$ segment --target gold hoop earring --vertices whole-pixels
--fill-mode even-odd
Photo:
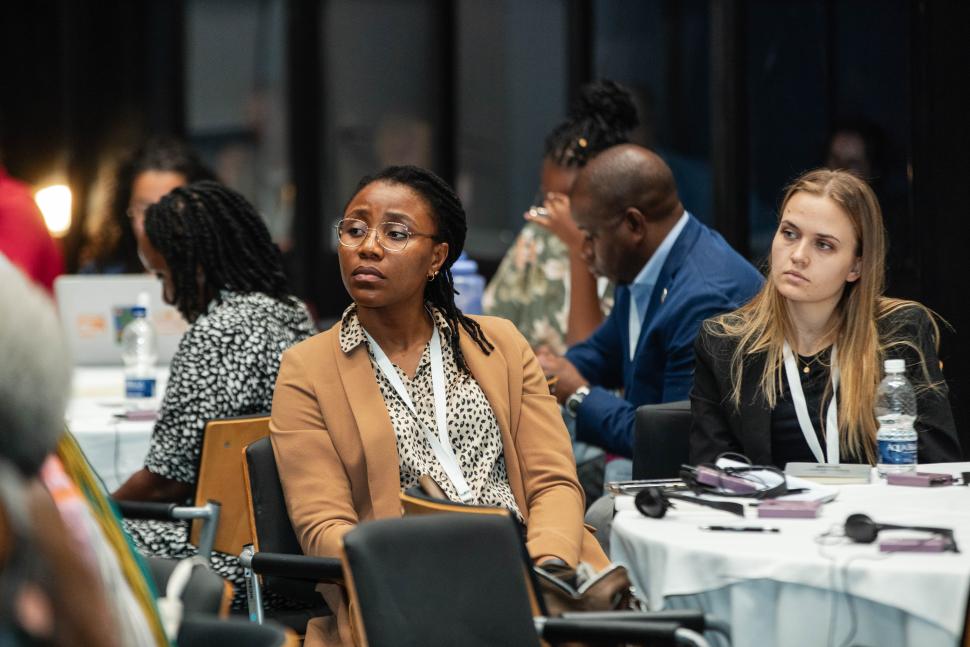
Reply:
[[[438,271],[434,271],[433,273],[428,276],[428,282],[430,282],[434,281],[438,274]]]

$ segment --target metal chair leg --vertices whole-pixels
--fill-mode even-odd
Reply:
[[[240,564],[243,568],[243,573],[246,585],[247,595],[247,604],[249,613],[250,621],[260,624],[264,624],[264,614],[262,602],[262,598],[258,575],[252,570],[252,560],[255,553],[254,549],[252,545],[248,545],[244,547],[239,559]]]

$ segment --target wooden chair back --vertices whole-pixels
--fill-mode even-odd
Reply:
[[[249,519],[246,489],[243,473],[244,450],[247,445],[269,434],[269,416],[262,415],[234,418],[216,419],[208,422],[205,428],[196,489],[195,504],[200,506],[210,500],[219,502],[221,506],[220,520],[213,549],[232,555],[238,555],[244,546],[253,542]],[[202,521],[195,521],[192,525],[190,540],[194,544],[198,543]]]

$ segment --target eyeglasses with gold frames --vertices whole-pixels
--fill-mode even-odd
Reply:
[[[343,246],[350,248],[357,248],[366,240],[373,229],[376,233],[377,241],[387,251],[404,251],[411,237],[426,237],[434,239],[436,235],[411,231],[405,224],[393,222],[384,222],[375,227],[370,227],[363,221],[356,219],[341,219],[335,226],[338,237],[338,242]]]

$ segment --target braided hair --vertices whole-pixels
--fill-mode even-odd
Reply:
[[[164,258],[170,269],[175,289],[174,300],[177,308],[190,323],[204,311],[209,301],[220,298],[220,291],[259,292],[285,303],[294,304],[283,268],[281,252],[273,242],[265,224],[252,205],[238,193],[216,182],[203,181],[174,189],[146,211],[145,232],[150,242]],[[199,271],[203,277],[200,294]]]
[[[545,141],[545,157],[563,167],[582,167],[598,153],[610,147],[629,142],[629,134],[639,123],[636,107],[629,92],[614,81],[602,80],[585,85],[581,90],[580,95],[571,107],[568,117],[549,134]]]
[[[373,182],[381,182],[406,186],[423,198],[428,205],[437,230],[434,241],[448,243],[448,255],[436,276],[426,284],[423,298],[442,312],[451,331],[451,344],[459,370],[469,372],[459,344],[459,324],[487,356],[494,347],[476,321],[463,314],[455,303],[454,297],[456,293],[450,268],[462,252],[467,232],[466,214],[459,198],[451,186],[431,171],[414,166],[389,166],[375,175],[363,177],[354,192],[354,196]]]

